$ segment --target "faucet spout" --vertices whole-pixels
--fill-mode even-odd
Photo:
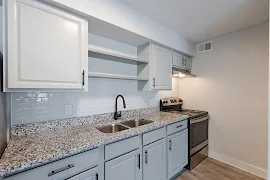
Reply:
[[[126,105],[124,97],[122,95],[118,95],[116,98],[115,104],[115,108],[114,119],[117,120],[120,116],[121,118],[121,110],[119,113],[117,110],[117,105],[118,103],[117,102],[119,97],[121,97],[123,101],[123,107],[126,108]]]

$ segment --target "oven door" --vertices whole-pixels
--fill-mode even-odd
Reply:
[[[208,130],[209,116],[205,116],[197,119],[190,120],[190,143],[190,156],[191,156],[203,148],[208,145]]]

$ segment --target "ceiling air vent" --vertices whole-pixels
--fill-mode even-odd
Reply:
[[[205,52],[208,51],[212,50],[212,42],[208,42],[204,43],[197,45],[197,53]]]

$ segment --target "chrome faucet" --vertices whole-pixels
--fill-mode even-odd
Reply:
[[[118,97],[121,97],[123,100],[123,107],[126,108],[126,105],[124,97],[122,95],[118,95],[116,98],[115,104],[115,108],[114,119],[117,120],[120,116],[121,118],[121,111],[118,112],[117,109],[117,103]]]

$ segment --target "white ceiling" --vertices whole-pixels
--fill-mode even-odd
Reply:
[[[143,14],[191,41],[195,42],[199,42],[211,39],[211,38],[219,36],[243,29],[269,21],[269,0],[119,0],[123,3],[139,11]]]

